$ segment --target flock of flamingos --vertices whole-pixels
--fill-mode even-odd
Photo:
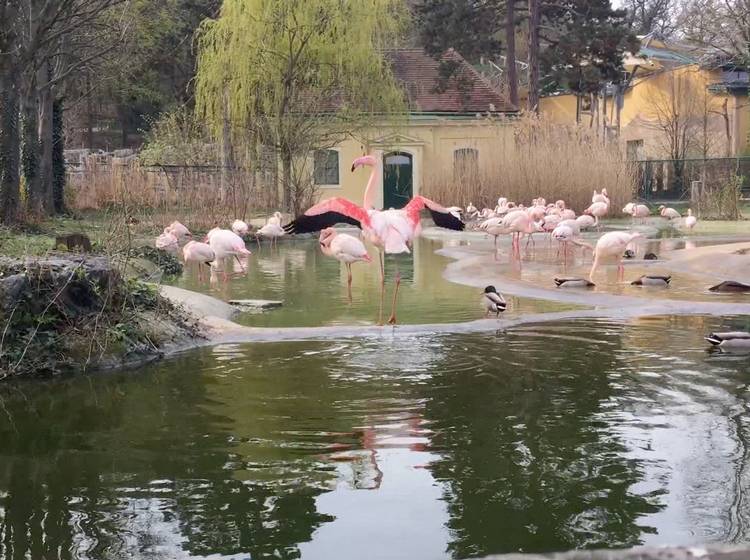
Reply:
[[[362,240],[332,228],[337,224],[344,223],[360,228],[365,239],[377,248],[381,283],[381,319],[385,287],[384,254],[409,253],[413,241],[421,232],[420,212],[428,210],[436,226],[457,231],[464,230],[467,222],[495,238],[495,257],[497,257],[497,238],[501,235],[512,235],[512,256],[520,259],[520,244],[523,236],[528,236],[527,246],[535,233],[546,233],[559,242],[566,260],[570,245],[592,251],[593,260],[588,278],[555,278],[558,287],[591,287],[596,270],[604,260],[614,259],[617,263],[619,279],[624,275],[622,260],[630,244],[642,237],[638,232],[614,231],[603,234],[593,246],[579,239],[582,231],[599,226],[599,220],[610,213],[610,202],[606,189],[594,192],[591,205],[579,216],[561,200],[549,204],[542,198],[534,199],[528,208],[499,197],[495,209],[486,208],[480,211],[471,203],[464,209],[457,207],[444,207],[422,196],[414,196],[403,209],[378,210],[373,205],[374,190],[379,182],[379,166],[376,157],[368,155],[354,159],[351,170],[369,166],[371,170],[361,205],[340,197],[327,199],[315,205],[283,227],[281,222],[282,216],[278,211],[256,233],[256,239],[269,238],[273,244],[277,238],[287,234],[320,233],[319,242],[322,253],[345,263],[348,273],[348,286],[351,294],[351,264],[358,262],[370,262],[371,258]],[[202,242],[195,241],[187,227],[176,221],[169,225],[156,240],[156,247],[176,253],[182,245],[183,260],[210,266],[232,257],[244,268],[240,258],[251,254],[243,239],[251,230],[242,220],[235,220],[229,229],[213,228]],[[483,304],[487,314],[492,313],[499,315],[506,307],[505,299],[492,285],[484,289]],[[750,333],[718,333],[706,338],[714,345],[750,345]],[[684,218],[676,210],[661,206],[658,213],[668,220],[678,220],[682,227],[692,229],[697,222],[690,209]],[[623,214],[642,219],[651,215],[648,206],[629,202],[622,210]],[[669,276],[644,275],[632,283],[639,285],[668,285]],[[389,324],[396,324],[396,305],[400,276],[397,270]],[[203,268],[198,266],[201,278]]]

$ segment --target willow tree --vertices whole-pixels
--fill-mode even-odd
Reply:
[[[228,127],[234,140],[246,142],[250,139],[275,150],[280,160],[284,208],[298,211],[304,195],[299,170],[312,150],[330,147],[388,113],[401,113],[405,102],[384,53],[385,48],[392,47],[404,28],[403,0],[224,0],[219,17],[205,22],[198,34],[199,53],[196,81],[196,111],[207,122],[217,139],[225,138]]]

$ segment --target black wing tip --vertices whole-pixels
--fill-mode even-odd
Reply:
[[[296,217],[294,220],[284,227],[285,232],[289,234],[295,234],[316,233],[328,227],[331,227],[339,223],[345,223],[357,227],[361,229],[361,223],[357,220],[346,215],[335,212],[327,212],[311,216],[304,214]]]
[[[461,220],[450,213],[445,213],[436,211],[429,209],[431,215],[434,223],[438,227],[456,231],[464,231],[466,224]]]

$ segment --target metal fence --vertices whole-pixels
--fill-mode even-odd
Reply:
[[[724,185],[735,175],[743,178],[742,189],[744,198],[750,198],[750,157],[737,157],[733,158],[706,158],[674,160],[641,160],[632,162],[636,167],[637,190],[638,198],[647,201],[690,201],[692,188],[715,188]]]

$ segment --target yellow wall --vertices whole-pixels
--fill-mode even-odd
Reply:
[[[676,107],[683,114],[692,113],[695,120],[691,128],[695,144],[687,157],[703,156],[703,113],[707,114],[706,136],[709,156],[742,155],[746,148],[749,122],[748,115],[747,97],[712,93],[707,91],[707,85],[721,81],[721,72],[702,69],[697,65],[686,65],[672,69],[660,71],[635,79],[624,95],[620,121],[621,138],[626,141],[644,141],[640,156],[648,158],[667,158],[669,154],[668,144],[660,121],[664,123],[671,108]],[[575,122],[576,97],[571,94],[543,98],[540,103],[541,113],[556,122],[571,124]],[[611,127],[616,124],[616,112],[611,96],[607,104],[607,122]],[[725,98],[730,121],[731,139],[727,139],[723,108]],[[587,123],[590,115],[584,114],[581,122]],[[603,110],[603,103],[600,98],[599,107]]]
[[[346,140],[335,148],[339,154],[339,185],[318,185],[318,198],[344,197],[361,204],[365,187],[370,173],[370,169],[360,169],[351,173],[351,162],[365,153],[371,153],[380,157],[381,165],[374,200],[375,207],[383,207],[382,154],[394,151],[402,151],[412,155],[413,177],[413,195],[420,194],[426,181],[433,177],[452,176],[453,170],[454,150],[465,148],[477,149],[479,168],[490,163],[494,153],[502,151],[508,142],[514,141],[512,123],[506,120],[477,119],[456,121],[435,118],[427,121],[411,121],[397,127],[383,126],[369,130],[359,138]]]

